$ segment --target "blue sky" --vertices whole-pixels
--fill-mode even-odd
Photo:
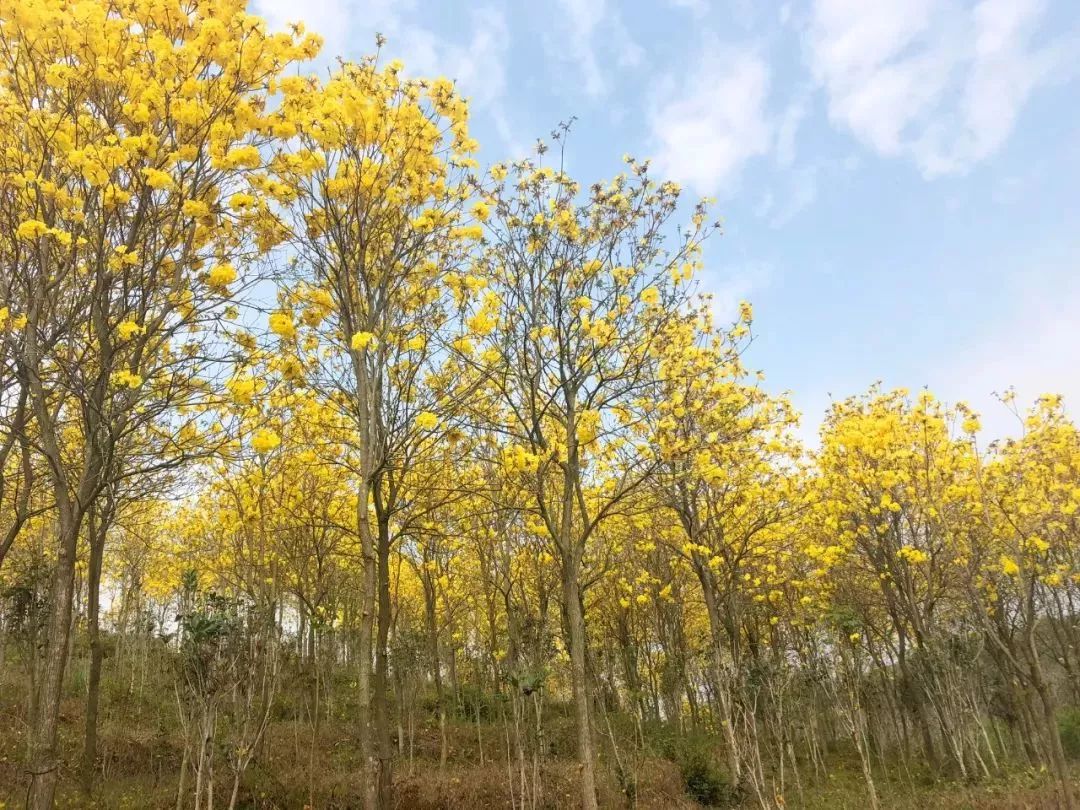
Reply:
[[[947,401],[965,400],[981,411],[990,433],[1015,433],[1014,420],[992,396],[1012,384],[1024,402],[1047,390],[1064,393],[1076,415],[1080,392],[1080,4],[1070,0],[807,0],[789,3],[693,0],[618,3],[611,0],[424,2],[417,0],[255,0],[255,8],[277,26],[299,18],[326,38],[325,53],[354,58],[371,51],[376,30],[387,36],[386,55],[403,59],[410,73],[453,77],[472,102],[472,125],[486,163],[524,155],[560,121],[576,115],[569,151],[570,171],[585,184],[619,172],[624,152],[653,159],[654,173],[682,182],[689,198],[715,196],[725,231],[708,244],[703,286],[716,294],[718,309],[732,311],[741,297],[754,302],[756,338],[747,362],[765,371],[770,388],[790,391],[812,435],[830,399],[864,391],[876,379],[889,386],[928,387]]]

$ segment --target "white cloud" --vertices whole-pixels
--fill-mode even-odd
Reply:
[[[505,146],[510,159],[514,160],[526,157],[530,154],[530,149],[513,128],[503,109],[494,107],[491,112],[492,121],[496,131]]]
[[[322,36],[325,42],[319,60],[325,64],[332,61],[342,50],[352,23],[355,5],[343,0],[306,0],[301,7],[291,0],[254,0],[254,11],[265,18],[271,31],[284,30],[289,23],[303,22],[308,30]],[[365,51],[374,47],[373,39],[363,43]]]
[[[545,32],[544,42],[549,61],[572,65],[576,74],[571,80],[575,90],[579,90],[593,100],[609,95],[612,88],[610,69],[614,67],[624,71],[642,67],[646,54],[645,49],[636,42],[623,21],[618,4],[610,4],[603,0],[559,0],[555,6],[561,19],[561,36],[556,36],[553,31]]]
[[[819,177],[822,171],[836,171],[831,164],[817,163],[800,167],[777,178],[776,185],[780,191],[766,190],[758,200],[753,209],[755,216],[765,221],[772,228],[781,228],[793,219],[817,199],[819,184]]]
[[[479,106],[489,106],[503,94],[506,84],[505,64],[509,41],[508,27],[503,11],[493,7],[479,7],[471,10],[471,40],[463,44],[449,42],[423,28],[401,25],[399,21],[392,30],[391,50],[406,63],[407,72],[414,75],[445,75],[455,80],[460,92]]]
[[[768,220],[770,227],[779,228],[791,221],[795,216],[814,202],[817,197],[819,181],[819,172],[823,169],[823,164],[815,164],[801,167],[792,171],[788,179],[789,185],[781,204],[772,208]]]
[[[669,77],[656,88],[649,123],[656,164],[660,175],[686,184],[700,195],[730,194],[744,163],[752,157],[766,153],[770,147],[772,130],[765,108],[769,86],[769,70],[763,59],[752,49],[724,45],[710,38],[681,83]]]
[[[774,275],[772,264],[758,261],[726,266],[721,268],[708,270],[701,278],[701,292],[711,296],[712,312],[718,323],[730,323],[738,318],[740,302],[751,299],[753,295],[769,287]]]
[[[991,331],[958,348],[936,369],[931,370],[930,389],[949,402],[965,401],[980,412],[988,440],[1017,434],[1020,426],[1016,419],[994,396],[1010,387],[1015,387],[1019,409],[1026,410],[1039,395],[1046,393],[1062,394],[1070,414],[1080,414],[1080,378],[1076,373],[1076,347],[1080,345],[1080,323],[1075,314],[1080,308],[1080,283],[1074,275],[1064,277],[1030,273],[1017,286],[1028,293],[1017,292],[1011,314]]]
[[[795,144],[796,137],[799,128],[808,111],[807,97],[801,95],[789,103],[780,119],[777,130],[776,145],[776,159],[779,166],[783,168],[789,168],[794,162],[796,149]]]
[[[559,4],[568,18],[569,43],[573,58],[581,72],[584,90],[589,96],[596,97],[607,92],[607,85],[599,66],[599,59],[594,46],[593,37],[595,31],[605,16],[605,0],[559,0]]]
[[[668,0],[669,5],[673,7],[683,9],[690,12],[694,16],[699,18],[705,16],[709,10],[709,5],[708,0]]]
[[[354,60],[373,50],[375,32],[381,33],[388,38],[387,53],[405,63],[407,74],[418,76],[444,75],[456,81],[460,92],[479,106],[492,105],[505,91],[506,59],[509,42],[509,31],[504,12],[495,6],[477,6],[470,11],[470,40],[464,43],[453,42],[412,21],[422,18],[415,0],[368,0],[358,3],[347,0],[305,0],[301,8],[292,0],[255,0],[255,9],[266,18],[273,29],[281,29],[289,22],[302,19],[310,30],[323,36],[326,42],[319,61],[330,64],[338,55]]]
[[[1060,43],[1036,44],[1034,39],[1045,12],[1043,0],[982,0],[968,9],[948,0],[815,0],[805,38],[808,60],[814,77],[825,90],[831,121],[850,130],[859,141],[882,155],[910,157],[927,177],[962,172],[997,151],[1009,138],[1017,117],[1032,92],[1051,79],[1065,52]]]
[[[612,44],[616,51],[616,63],[621,68],[636,68],[642,65],[645,57],[645,50],[634,39],[619,16],[613,16],[609,18],[612,28],[610,38]]]

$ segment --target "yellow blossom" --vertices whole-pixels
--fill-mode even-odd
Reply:
[[[207,282],[209,286],[220,289],[226,288],[238,278],[235,268],[230,264],[226,263],[215,266],[210,272],[207,278]]]
[[[174,186],[174,179],[167,173],[157,169],[149,168],[143,168],[142,173],[149,187],[155,189],[165,189]]]
[[[922,550],[914,547],[905,545],[897,551],[897,556],[911,564],[916,565],[924,563],[930,559],[929,554]]]
[[[418,428],[422,430],[432,430],[438,425],[439,420],[436,414],[428,411],[425,411],[418,414],[415,421]]]
[[[182,205],[182,212],[185,216],[192,217],[201,217],[209,214],[209,206],[204,202],[197,200],[185,200]]]
[[[143,381],[141,376],[126,369],[114,372],[111,378],[113,384],[122,387],[133,389],[140,387]]]
[[[253,449],[260,454],[264,454],[273,450],[279,446],[281,442],[280,436],[271,430],[263,428],[256,431],[252,438],[251,443]]]
[[[48,227],[45,223],[38,220],[26,220],[19,225],[16,231],[18,238],[28,241],[36,240],[49,231]]]
[[[269,326],[272,332],[284,339],[292,339],[296,337],[296,329],[292,318],[288,313],[282,312],[275,312],[269,316]]]
[[[353,334],[350,340],[350,346],[353,351],[362,351],[370,346],[374,347],[377,343],[376,337],[373,333],[366,331],[360,331]]]
[[[117,325],[117,331],[121,340],[126,341],[138,334],[144,332],[145,328],[133,320],[128,319],[121,322]]]

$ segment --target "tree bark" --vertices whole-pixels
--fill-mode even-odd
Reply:
[[[361,578],[361,609],[358,645],[358,671],[357,680],[359,711],[358,723],[360,756],[364,772],[362,802],[363,810],[373,810],[376,806],[376,776],[377,770],[373,755],[371,714],[372,639],[374,622],[376,559],[368,512],[369,488],[365,480],[361,480],[358,495],[358,525],[363,563]]]
[[[390,550],[388,517],[380,514],[378,530],[378,573],[377,577],[378,607],[377,638],[375,654],[374,705],[375,734],[378,753],[377,784],[379,810],[390,810],[392,806],[392,776],[393,754],[390,732],[388,657],[388,638],[391,621],[390,578],[389,562]]]
[[[59,773],[60,762],[57,741],[59,714],[67,656],[73,605],[74,579],[79,523],[71,512],[65,509],[60,512],[58,554],[50,588],[50,601],[44,655],[31,718],[28,754],[28,771],[30,778],[26,806],[30,810],[52,810]]]
[[[448,745],[446,722],[446,710],[444,692],[442,680],[436,611],[436,596],[435,585],[429,572],[422,577],[425,599],[425,611],[428,633],[429,654],[431,661],[431,673],[435,688],[440,734],[440,768],[444,769],[447,761]]]
[[[1058,726],[1055,701],[1049,685],[1045,678],[1034,637],[1035,619],[1032,614],[1026,631],[1027,653],[1032,685],[1035,692],[1038,696],[1043,715],[1046,742],[1048,747],[1053,770],[1058,783],[1060,806],[1063,810],[1074,810],[1076,804],[1065,758]]]
[[[94,772],[97,756],[97,740],[101,674],[104,654],[100,628],[100,590],[105,541],[109,527],[112,521],[114,508],[111,498],[107,498],[100,515],[93,509],[89,515],[90,556],[87,577],[87,628],[90,656],[84,737],[80,777],[84,790],[89,793],[93,786]]]
[[[730,778],[735,785],[742,785],[743,779],[742,759],[734,724],[732,698],[727,688],[728,677],[723,667],[724,627],[712,581],[706,569],[696,564],[695,569],[702,587],[710,625],[710,650],[718,700],[720,705],[721,723],[727,745],[727,758]]]
[[[562,585],[567,624],[568,645],[571,664],[572,688],[577,730],[577,742],[581,782],[582,810],[598,810],[596,790],[594,748],[591,721],[591,711],[585,659],[586,634],[577,567],[568,559],[563,566]]]

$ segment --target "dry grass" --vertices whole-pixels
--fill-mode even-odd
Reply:
[[[143,705],[115,700],[104,713],[101,736],[103,778],[93,796],[84,795],[74,778],[84,719],[82,699],[74,695],[63,703],[61,745],[65,761],[57,804],[58,808],[99,808],[113,810],[174,810],[180,751],[171,704],[152,694]],[[362,789],[356,736],[348,706],[322,732],[313,772],[308,765],[309,726],[301,720],[281,718],[273,722],[263,757],[248,771],[243,806],[246,810],[299,810],[307,804],[311,773],[315,774],[316,807],[320,810],[347,810],[358,806]],[[513,807],[505,758],[492,761],[492,755],[506,757],[502,726],[483,726],[485,754],[482,764],[474,724],[451,724],[451,762],[444,772],[438,767],[438,733],[432,724],[417,728],[416,757],[410,766],[407,756],[397,763],[395,786],[396,808],[404,810],[509,810]],[[946,782],[916,785],[882,782],[878,787],[884,810],[1048,810],[1057,806],[1045,773],[1018,772],[994,782],[972,786]],[[22,692],[15,681],[0,674],[0,807],[9,810],[23,806],[25,733],[21,708]],[[862,810],[868,802],[856,764],[841,759],[832,763],[832,776],[800,793],[790,789],[786,807],[810,810]],[[637,774],[637,810],[696,810],[701,807],[686,795],[679,767],[664,758],[642,759]],[[543,770],[544,808],[577,808],[577,769],[559,739]],[[599,768],[601,807],[621,810],[629,806],[609,768]],[[229,775],[223,763],[217,771],[222,790],[227,790]],[[554,721],[551,736],[558,738],[562,728]]]

